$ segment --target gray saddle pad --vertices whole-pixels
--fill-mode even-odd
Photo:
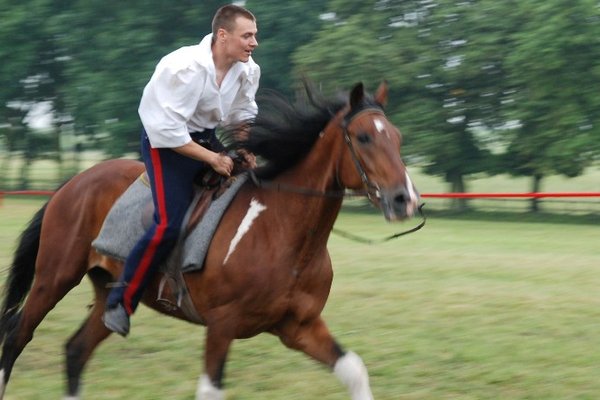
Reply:
[[[137,242],[146,231],[142,222],[143,209],[152,199],[151,188],[139,177],[119,198],[112,207],[104,222],[98,237],[93,241],[92,245],[99,253],[121,260],[125,260]],[[178,246],[182,247],[173,252],[181,255],[181,268],[184,273],[201,269],[212,238],[221,218],[238,191],[248,178],[248,174],[244,173],[238,176],[224,193],[210,204],[207,211],[195,228]]]

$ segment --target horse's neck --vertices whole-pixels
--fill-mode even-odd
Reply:
[[[303,187],[315,192],[327,193],[341,189],[337,177],[337,170],[342,151],[343,142],[341,137],[334,137],[339,132],[333,131],[319,138],[310,152],[300,163],[285,174],[284,179],[294,185]]]
[[[337,169],[342,151],[341,137],[336,139],[333,135],[338,132],[330,132],[330,136],[319,138],[310,152],[300,163],[279,177],[281,184],[294,189],[290,194],[293,201],[300,202],[297,215],[289,217],[296,220],[294,224],[304,225],[313,232],[324,231],[328,235],[338,214],[343,200],[342,193],[337,177]]]

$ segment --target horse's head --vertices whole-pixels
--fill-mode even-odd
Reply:
[[[387,85],[384,81],[379,87],[373,98],[366,96],[362,82],[352,89],[350,96],[349,107],[345,109],[328,125],[327,129],[340,130],[347,144],[338,166],[338,178],[341,185],[349,189],[366,190],[372,203],[381,209],[388,221],[401,220],[413,216],[418,206],[419,197],[400,156],[401,138],[400,131],[389,121],[384,113],[383,108],[387,101]]]
[[[366,95],[362,84],[355,85],[347,102],[325,100],[309,83],[305,82],[308,97],[306,102],[292,104],[277,94],[268,92],[261,97],[259,113],[250,124],[250,131],[246,138],[237,142],[237,146],[248,150],[261,158],[263,164],[253,172],[260,179],[270,180],[300,164],[302,169],[299,179],[285,185],[287,190],[303,193],[325,193],[334,186],[358,190],[366,190],[370,200],[383,211],[385,218],[390,221],[401,220],[413,216],[418,206],[419,197],[410,179],[400,156],[401,135],[399,131],[385,116],[383,108],[387,100],[387,85],[382,82],[374,97]],[[326,163],[328,173],[322,174]],[[298,174],[298,170],[294,170],[290,175]],[[313,182],[323,177],[323,182]],[[312,170],[319,168],[319,174]],[[314,146],[320,142],[324,146]],[[277,184],[279,189],[285,186]],[[315,152],[315,148],[323,149]]]

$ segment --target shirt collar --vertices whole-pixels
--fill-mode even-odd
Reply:
[[[198,55],[198,61],[202,64],[208,66],[214,74],[215,68],[214,61],[212,55],[212,38],[214,34],[210,33],[203,38],[199,44],[200,51]],[[241,74],[249,75],[249,66],[242,62],[237,62],[230,68],[233,69],[229,72],[237,76]]]

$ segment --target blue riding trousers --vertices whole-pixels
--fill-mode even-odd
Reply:
[[[134,247],[126,260],[123,273],[120,279],[120,284],[112,288],[108,296],[107,307],[112,308],[121,302],[129,316],[135,311],[145,288],[160,265],[164,263],[176,244],[181,230],[184,217],[193,199],[194,193],[193,182],[198,173],[209,167],[204,163],[182,155],[169,148],[152,148],[145,130],[142,129],[141,150],[151,188],[154,206],[154,216],[150,227]],[[193,140],[200,144],[210,148],[214,151],[221,151],[223,147],[216,137],[214,129],[190,134]]]

